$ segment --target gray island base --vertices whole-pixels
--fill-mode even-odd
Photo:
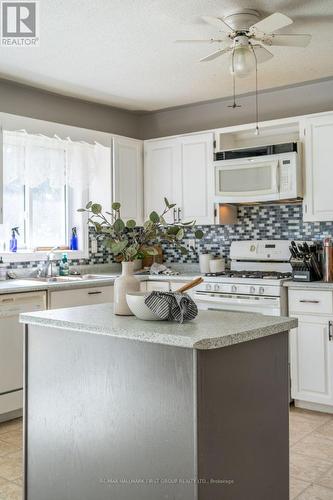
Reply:
[[[133,317],[115,317],[110,304],[23,314],[20,319],[25,324],[25,471],[24,500],[289,500],[288,399],[288,330],[296,326],[296,320],[243,313],[202,311],[195,321],[183,325],[161,322],[143,322]]]

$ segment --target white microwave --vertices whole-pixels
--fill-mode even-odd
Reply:
[[[294,152],[234,159],[220,160],[214,162],[215,168],[215,203],[246,203],[291,200],[303,197],[302,188],[302,179],[300,159],[298,154],[295,150]]]

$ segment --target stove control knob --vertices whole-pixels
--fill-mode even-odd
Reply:
[[[220,286],[217,284],[214,285],[214,290],[217,291],[221,290],[220,289]]]
[[[206,290],[209,291],[212,289],[212,286],[209,284],[206,285]]]
[[[237,292],[237,288],[234,284],[231,289],[232,292]]]
[[[255,292],[256,291],[254,286],[251,286],[250,289],[250,293],[254,294]]]
[[[265,290],[264,287],[260,287],[259,289],[259,293],[262,294],[264,294]]]

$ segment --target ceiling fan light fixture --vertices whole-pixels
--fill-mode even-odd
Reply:
[[[230,72],[236,76],[240,78],[244,78],[248,76],[255,71],[256,65],[256,61],[255,56],[252,49],[250,45],[241,45],[234,47],[231,55],[230,68]]]

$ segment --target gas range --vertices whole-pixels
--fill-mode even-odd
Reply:
[[[270,315],[287,315],[287,291],[283,284],[286,280],[291,279],[290,253],[289,248],[290,242],[283,240],[260,240],[256,241],[241,241],[232,243],[230,252],[231,262],[231,270],[222,273],[206,275],[203,283],[194,290],[194,298],[201,309],[228,309],[241,311],[258,312]]]

